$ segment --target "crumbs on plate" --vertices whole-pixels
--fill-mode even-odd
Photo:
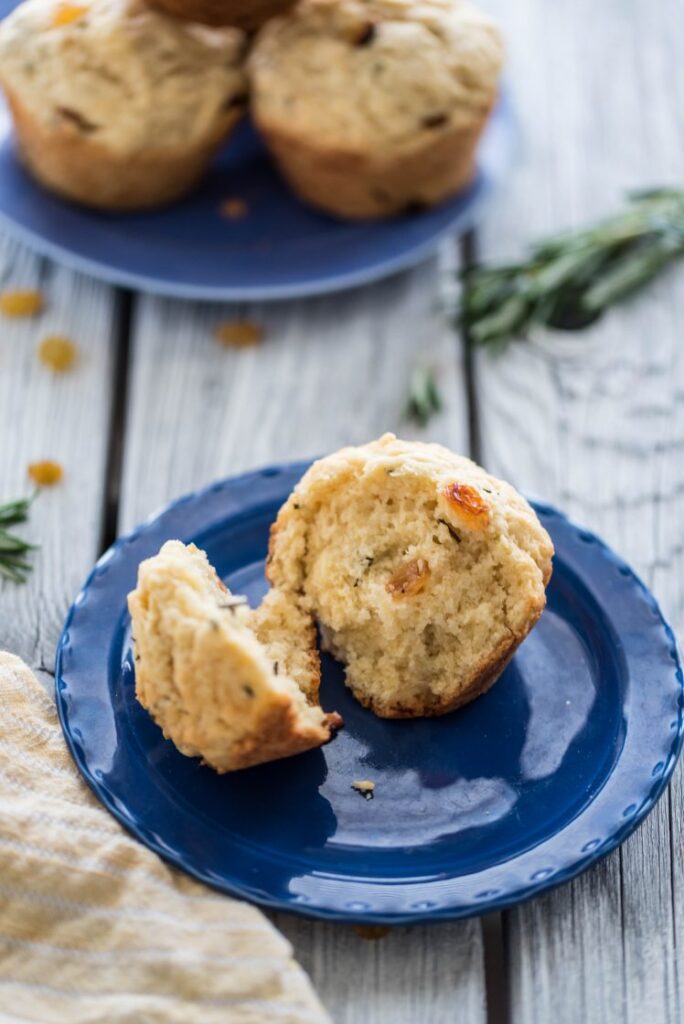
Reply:
[[[367,800],[373,799],[375,783],[369,780],[356,780],[351,783],[351,788],[360,793]]]
[[[231,220],[240,220],[247,216],[249,211],[249,207],[245,200],[238,197],[232,197],[223,201],[219,207],[219,212],[222,217]]]

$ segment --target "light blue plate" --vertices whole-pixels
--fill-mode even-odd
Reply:
[[[243,124],[196,191],[183,201],[158,212],[132,215],[108,215],[64,202],[36,185],[16,160],[7,111],[0,118],[0,221],[6,230],[40,253],[113,284],[186,299],[219,300],[272,300],[326,293],[373,281],[416,263],[431,253],[444,236],[463,231],[474,223],[484,201],[507,174],[514,147],[515,130],[508,95],[504,92],[480,147],[477,176],[471,186],[454,199],[434,209],[385,222],[345,223],[312,211],[297,201],[285,186],[248,122]],[[221,202],[236,195],[247,202],[249,213],[243,220],[231,221],[218,214]],[[13,0],[0,0],[0,17],[13,8]]]
[[[682,674],[673,635],[643,583],[598,539],[546,505],[536,507],[557,548],[546,611],[497,684],[471,705],[438,719],[384,721],[359,705],[344,686],[341,667],[328,657],[323,658],[322,705],[343,715],[345,726],[327,746],[289,759],[221,776],[177,751],[135,699],[126,593],[135,586],[138,563],[174,536],[201,545],[232,588],[257,602],[265,589],[264,566],[270,522],[306,467],[297,464],[266,469],[222,482],[179,501],[120,541],[99,561],[69,613],[59,647],[56,670],[57,703],[68,744],[83,775],[103,803],[141,841],[174,864],[219,889],[268,906],[330,919],[396,923],[461,917],[504,907],[572,878],[622,842],[653,807],[671,775],[682,741]],[[375,799],[366,801],[350,787],[355,778],[375,781]]]

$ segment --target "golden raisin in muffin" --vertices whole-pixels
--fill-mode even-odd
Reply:
[[[406,210],[436,204],[465,186],[473,176],[475,149],[496,97],[503,54],[500,33],[493,23],[461,0],[303,0],[289,15],[271,21],[260,31],[248,62],[254,119],[289,183],[303,200],[332,214],[348,218],[388,217]]]
[[[346,448],[313,464],[297,485],[273,524],[267,573],[274,586],[297,598],[318,619],[323,645],[346,665],[346,682],[356,697],[380,716],[392,718],[443,714],[475,698],[496,681],[515,651],[541,615],[552,568],[553,544],[528,503],[509,485],[489,475],[475,463],[439,445],[403,442],[388,434],[377,441],[357,448]]]
[[[151,5],[178,18],[214,26],[234,26],[249,32],[255,31],[269,19],[284,13],[292,7],[297,0],[150,0]]]
[[[0,77],[13,117],[18,151],[28,169],[46,187],[70,199],[110,211],[154,207],[177,199],[194,185],[220,145],[243,114],[247,100],[244,64],[246,37],[236,29],[213,30],[183,23],[143,6],[138,0],[96,0],[92,3],[68,4],[60,0],[25,0],[0,24]]]
[[[312,617],[283,593],[269,593],[257,613],[250,610],[245,598],[231,594],[218,577],[202,551],[193,546],[169,540],[156,555],[140,564],[137,587],[127,598],[132,621],[136,670],[136,697],[183,755],[200,757],[221,773],[292,755],[325,744],[342,721],[337,714],[325,714],[317,703],[320,672]]]

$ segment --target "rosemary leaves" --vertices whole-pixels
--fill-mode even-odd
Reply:
[[[440,411],[442,404],[434,373],[430,368],[422,367],[417,367],[412,374],[409,387],[409,395],[405,414],[407,418],[413,420],[421,426],[426,426],[433,414]]]
[[[464,272],[460,320],[470,341],[475,344],[501,347],[514,337],[524,338],[535,325],[575,331],[592,323],[607,309],[647,284],[665,267],[684,253],[684,189],[660,188],[631,194],[625,210],[595,225],[550,237],[533,245],[528,258],[520,263],[495,267],[476,267]]]
[[[16,583],[21,583],[25,581],[32,567],[25,556],[36,547],[11,532],[10,528],[20,524],[27,520],[32,498],[25,498],[0,505],[0,578],[4,578]]]

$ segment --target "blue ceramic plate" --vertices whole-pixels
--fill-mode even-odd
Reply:
[[[222,776],[178,753],[136,701],[126,594],[135,585],[137,564],[175,536],[202,546],[230,586],[257,602],[264,590],[264,565],[269,524],[306,465],[298,464],[266,469],[222,482],[180,500],[115,544],[98,562],[69,613],[57,654],[57,702],[66,738],[80,770],[103,803],[142,842],[179,867],[215,887],[265,905],[325,918],[393,923],[461,917],[500,908],[572,878],[625,839],[652,808],[673,770],[682,739],[682,674],[673,635],[643,583],[602,542],[548,506],[536,507],[558,550],[545,614],[495,688],[466,708],[439,719],[385,722],[359,706],[344,687],[341,668],[328,658],[323,667],[322,703],[344,715],[345,728],[324,748],[282,761]],[[375,799],[367,801],[350,788],[358,777],[375,781]]]
[[[18,163],[14,152],[8,114],[0,107],[0,222],[7,231],[39,252],[107,282],[179,298],[213,300],[267,300],[327,293],[375,280],[416,263],[433,251],[444,235],[463,231],[473,224],[484,200],[505,176],[511,160],[515,131],[507,94],[503,94],[480,147],[477,178],[469,188],[450,201],[429,211],[384,222],[355,223],[338,221],[310,210],[293,198],[269,160],[262,145],[247,123],[239,130],[197,190],[185,200],[155,213],[111,216],[66,203],[37,186]],[[241,221],[231,221],[219,215],[221,201],[237,195],[247,202],[250,213]],[[10,0],[0,0],[0,17],[16,5]]]

